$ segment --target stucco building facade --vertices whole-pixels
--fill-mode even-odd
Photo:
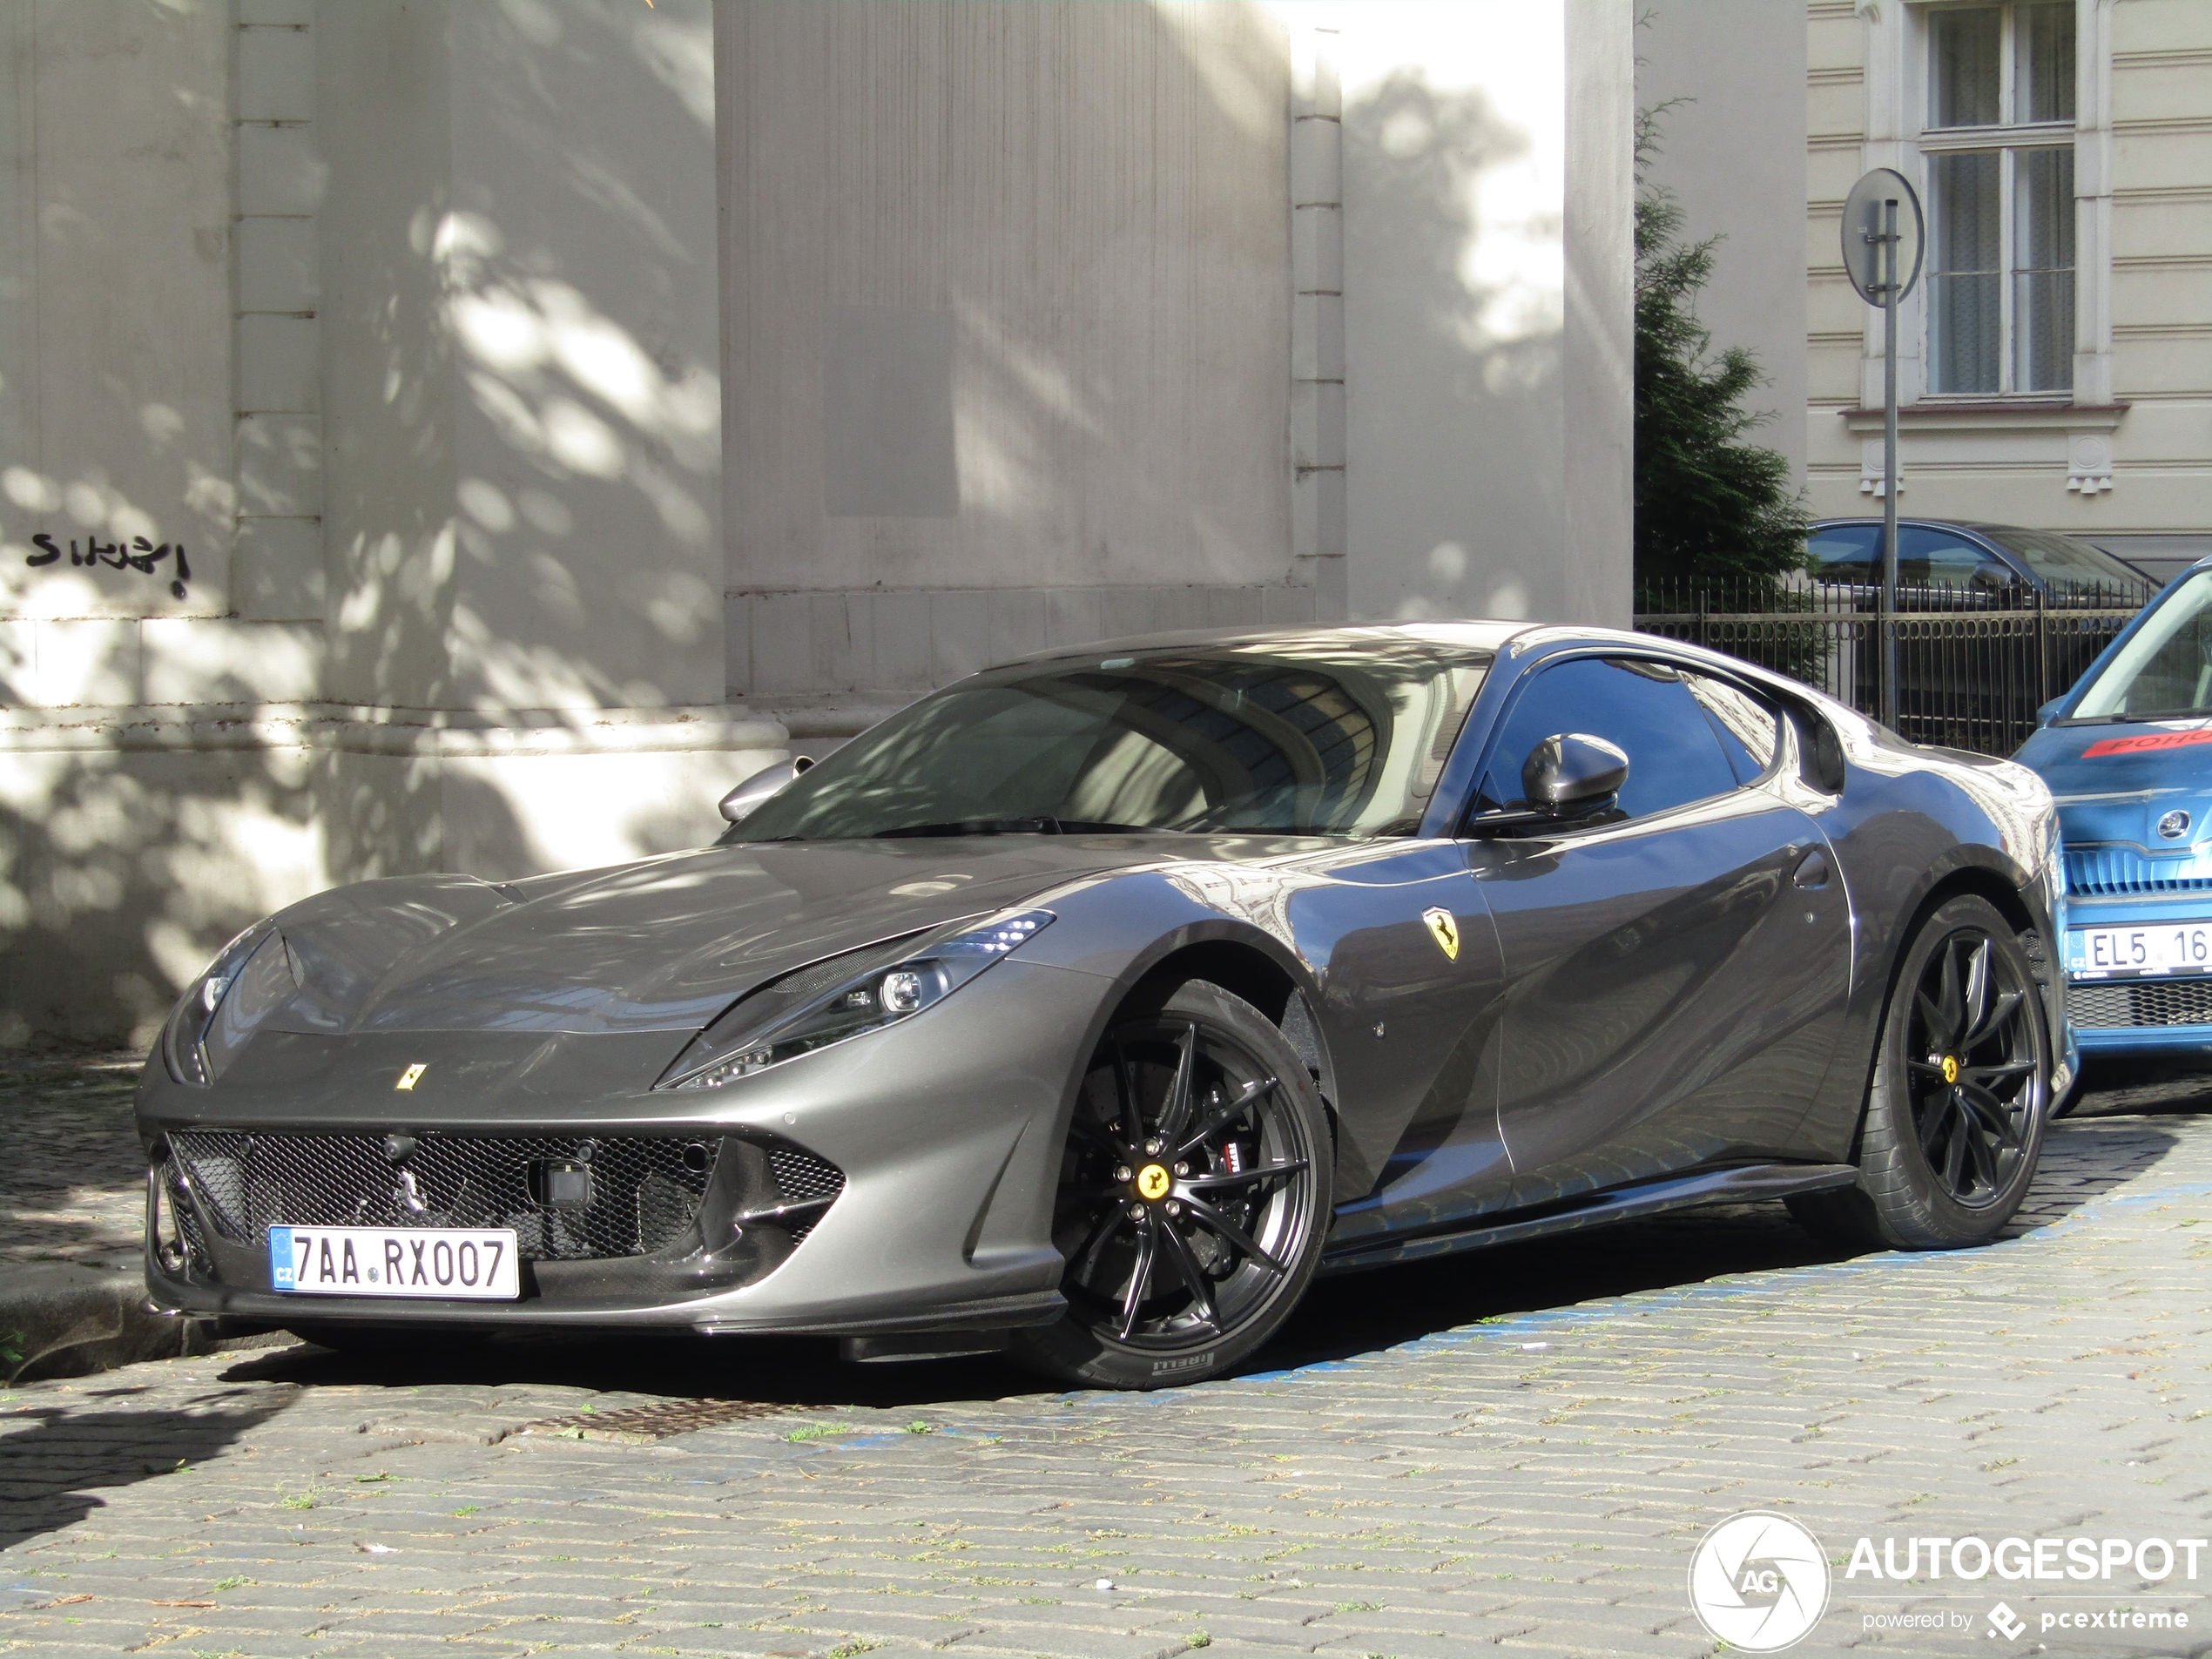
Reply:
[[[1629,146],[1634,42],[1629,0],[1122,4],[733,0],[5,0],[0,29],[0,1037],[144,1038],[181,985],[236,927],[327,882],[432,868],[498,877],[695,846],[715,832],[714,798],[796,742],[833,742],[920,691],[1019,651],[1155,629],[1251,621],[1476,614],[1626,620],[1629,579]]]
[[[1808,8],[1806,439],[1808,499],[1817,514],[1880,511],[1881,326],[1844,280],[1837,239],[1844,195],[1865,168],[1892,165],[1915,181],[1928,211],[1927,268],[1901,313],[1900,509],[1919,516],[2014,523],[2083,536],[2162,577],[2212,550],[2212,9],[2195,0],[1816,0]]]

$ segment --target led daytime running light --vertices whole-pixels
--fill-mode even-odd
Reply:
[[[1020,947],[1055,919],[1049,911],[1033,911],[989,923],[917,949],[895,963],[873,966],[757,1031],[745,1028],[760,1016],[760,995],[745,999],[701,1035],[672,1069],[675,1074],[661,1088],[709,1089],[904,1020],[927,1008]],[[817,973],[819,963],[798,972]]]
[[[254,925],[230,943],[197,982],[185,990],[163,1031],[162,1051],[168,1071],[177,1082],[196,1087],[210,1087],[265,1019],[294,994],[303,981],[299,963],[281,934],[266,922]]]

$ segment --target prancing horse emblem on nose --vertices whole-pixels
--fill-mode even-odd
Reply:
[[[1460,946],[1460,934],[1455,918],[1450,911],[1440,907],[1434,907],[1423,912],[1422,919],[1447,959],[1456,961]]]
[[[427,1062],[416,1062],[408,1066],[395,1085],[396,1091],[412,1091],[427,1069]]]

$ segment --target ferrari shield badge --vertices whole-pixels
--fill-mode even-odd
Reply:
[[[1433,907],[1424,912],[1422,918],[1435,941],[1448,960],[1456,961],[1460,946],[1460,935],[1455,918],[1450,911],[1441,907]]]
[[[427,1069],[427,1063],[416,1062],[408,1066],[394,1087],[397,1091],[412,1091]]]

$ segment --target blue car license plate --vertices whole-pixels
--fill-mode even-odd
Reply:
[[[2070,978],[2095,979],[2182,974],[2212,974],[2212,923],[2167,923],[2134,927],[2074,928],[2067,932],[2066,966]]]

